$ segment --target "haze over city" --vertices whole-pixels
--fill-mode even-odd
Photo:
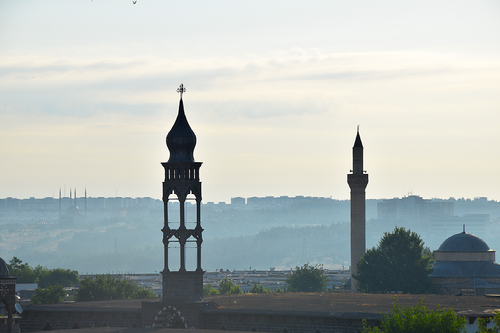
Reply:
[[[284,1],[264,2],[202,1],[182,2],[152,0],[124,1],[99,0],[73,1],[54,0],[36,1],[0,1],[0,154],[2,158],[0,178],[0,197],[56,197],[60,188],[77,188],[79,197],[87,187],[89,196],[161,197],[162,166],[169,156],[164,140],[177,115],[179,97],[175,90],[183,82],[187,90],[184,96],[185,113],[198,139],[194,158],[204,163],[200,171],[203,188],[203,201],[229,201],[231,197],[295,195],[320,196],[347,199],[350,191],[345,178],[351,167],[351,151],[358,124],[365,149],[364,167],[370,175],[366,198],[392,198],[414,193],[426,198],[477,197],[500,200],[498,137],[500,126],[500,4],[495,1],[452,1],[404,3],[398,2]]]

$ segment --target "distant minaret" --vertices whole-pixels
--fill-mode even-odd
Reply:
[[[59,190],[59,217],[61,217],[61,200],[62,202],[61,195],[61,187]]]
[[[350,204],[351,212],[351,275],[354,276],[357,272],[357,264],[366,251],[366,228],[365,205],[365,190],[368,183],[368,176],[363,169],[363,147],[359,133],[359,125],[353,149],[353,169],[351,170],[352,174],[348,174],[347,180],[351,190]],[[353,277],[351,280],[351,290],[357,290],[357,282]]]
[[[74,190],[74,206],[76,207],[77,206],[76,197],[77,197],[76,194],[76,187]]]
[[[87,196],[86,187],[85,190],[85,218],[87,215]]]
[[[70,193],[70,206],[72,206],[72,192],[70,187],[69,193],[70,191],[69,195]]]

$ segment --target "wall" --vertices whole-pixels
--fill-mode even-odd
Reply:
[[[376,314],[355,314],[343,315],[303,312],[291,312],[267,313],[263,311],[233,310],[216,309],[215,304],[210,302],[198,302],[170,305],[160,302],[152,302],[144,301],[141,308],[118,309],[108,308],[91,309],[79,308],[66,309],[62,306],[57,308],[44,308],[44,306],[34,306],[25,310],[22,315],[21,326],[21,332],[29,332],[78,328],[105,327],[153,327],[167,327],[166,323],[173,313],[174,306],[177,314],[177,324],[182,317],[182,326],[189,328],[204,329],[250,331],[282,332],[327,333],[327,332],[350,333],[360,332],[362,328],[362,317],[368,317],[370,326],[379,324],[380,316]]]
[[[121,309],[118,311],[114,309],[65,309],[61,307],[57,309],[52,308],[44,309],[42,305],[25,309],[22,314],[21,327],[21,332],[33,332],[45,330],[54,330],[78,328],[86,328],[110,326],[115,327],[141,327],[141,309]]]
[[[304,333],[359,333],[362,329],[362,315],[355,314],[351,317],[320,314],[285,312],[272,314],[254,311],[235,311],[207,310],[206,315],[207,324],[206,329],[221,330],[252,331],[278,332],[285,333],[299,332]],[[368,320],[368,324],[372,326],[379,324],[380,320],[373,318]],[[368,317],[374,317],[371,313]]]

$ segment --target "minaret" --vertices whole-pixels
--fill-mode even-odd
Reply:
[[[61,200],[62,202],[61,193],[61,187],[59,190],[59,216],[60,218],[62,213],[61,208]]]
[[[359,125],[353,149],[353,166],[352,173],[347,175],[347,181],[351,190],[350,202],[351,216],[351,276],[357,275],[357,264],[366,251],[366,229],[365,206],[365,190],[368,183],[368,176],[363,169],[363,147],[359,132]],[[353,277],[351,280],[351,290],[356,291],[357,289],[357,282]]]
[[[203,276],[204,272],[201,267],[201,246],[202,242],[201,211],[201,183],[199,177],[199,170],[202,164],[201,162],[195,162],[193,154],[196,143],[196,136],[185,117],[182,95],[185,90],[182,84],[176,92],[180,92],[180,98],[178,116],[166,139],[167,146],[170,152],[170,158],[166,163],[162,163],[165,170],[165,179],[163,183],[164,223],[163,231],[164,254],[163,287],[163,302],[176,301],[197,301],[202,299],[203,293]],[[196,223],[194,229],[188,229],[187,223],[195,221],[187,221],[186,217],[185,204],[188,195],[194,195],[196,204]],[[193,272],[186,269],[186,243],[196,243],[196,268]],[[180,263],[179,271],[171,271],[168,263],[169,250],[178,252]],[[169,197],[172,193],[176,196],[175,200],[179,202],[179,216],[169,216],[168,211]],[[173,245],[170,243],[179,243]]]

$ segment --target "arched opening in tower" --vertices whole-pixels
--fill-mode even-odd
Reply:
[[[191,193],[187,195],[186,200],[184,204],[185,220],[185,225],[187,229],[193,229],[196,227],[197,219],[197,204],[195,195]],[[186,271],[195,271],[197,267],[197,248],[196,239],[191,235],[187,240],[185,253],[186,257]]]

